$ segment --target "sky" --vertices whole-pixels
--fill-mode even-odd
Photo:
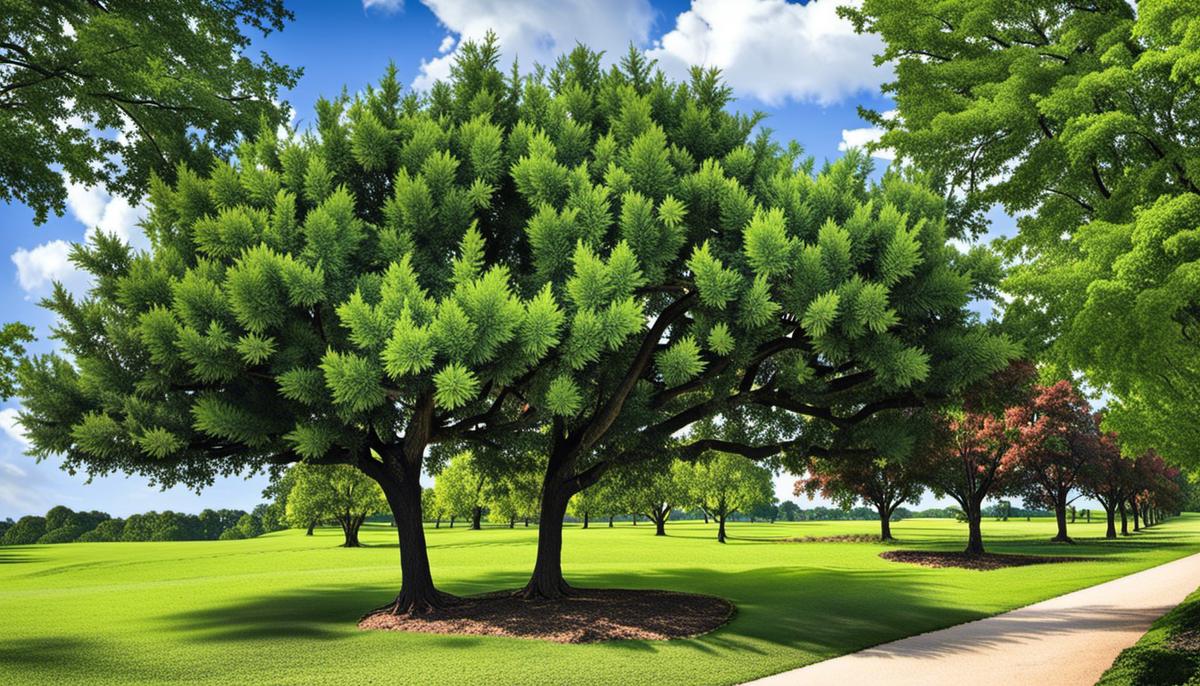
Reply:
[[[765,124],[780,141],[795,140],[819,161],[835,158],[849,146],[863,146],[880,135],[856,114],[859,106],[885,112],[892,107],[878,87],[890,78],[890,66],[873,64],[881,45],[876,37],[856,35],[834,8],[848,1],[818,0],[804,4],[773,0],[422,0],[306,0],[287,2],[296,17],[283,31],[256,37],[250,51],[266,50],[278,62],[305,69],[296,87],[282,95],[296,114],[293,125],[302,129],[313,123],[313,105],[318,97],[358,91],[380,78],[389,62],[396,64],[401,82],[420,91],[446,76],[462,42],[495,31],[501,42],[504,63],[547,64],[579,42],[604,51],[610,63],[635,45],[672,76],[683,77],[690,65],[719,66],[737,98],[734,108],[767,113]],[[32,210],[16,202],[0,206],[0,322],[18,320],[34,326],[39,339],[31,348],[36,352],[52,351],[51,316],[37,305],[57,280],[80,294],[88,283],[66,258],[72,241],[81,241],[97,229],[116,233],[137,246],[146,245],[138,225],[144,210],[99,189],[71,185],[66,214],[35,227]],[[139,477],[110,476],[87,483],[85,476],[64,473],[55,459],[38,462],[24,455],[26,444],[15,421],[19,406],[12,400],[0,407],[0,518],[42,513],[54,505],[103,510],[118,516],[149,510],[198,511],[206,506],[249,509],[260,501],[265,477],[223,479],[199,495],[180,488],[163,491]],[[775,481],[779,499],[792,498],[793,475],[781,474]],[[1012,220],[994,212],[995,234],[1006,232]],[[886,150],[876,152],[880,169],[889,162]],[[927,496],[921,506],[936,504]]]

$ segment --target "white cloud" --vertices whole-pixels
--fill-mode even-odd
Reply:
[[[804,5],[783,0],[693,0],[691,8],[677,17],[674,29],[664,35],[648,53],[670,74],[681,79],[690,65],[720,67],[728,84],[739,94],[749,95],[771,105],[790,99],[831,105],[863,90],[875,91],[889,76],[889,69],[874,66],[873,58],[883,47],[877,36],[856,34],[851,24],[836,14],[838,5],[858,3],[844,0],[814,0]]]
[[[362,0],[363,10],[378,10],[384,13],[395,13],[401,11],[404,6],[404,0]]]
[[[878,127],[865,127],[852,129],[842,129],[841,140],[838,145],[838,150],[845,151],[851,148],[865,149],[868,144],[878,141],[884,133],[883,129]],[[890,148],[881,148],[871,151],[871,156],[877,158],[890,161],[895,159],[895,151]],[[897,115],[897,111],[892,110],[883,113],[884,119],[891,119]]]
[[[55,240],[37,246],[32,249],[19,248],[10,257],[16,266],[18,282],[21,288],[28,294],[41,294],[47,291],[53,282],[58,281],[74,291],[78,287],[85,286],[88,280],[87,275],[69,261],[71,244],[63,240]]]
[[[439,54],[444,54],[450,51],[456,44],[456,40],[452,35],[447,35],[443,37],[438,49]]]
[[[8,408],[0,409],[0,431],[10,439],[18,443],[23,447],[29,447],[29,442],[24,433],[24,430],[17,422],[19,411],[15,408],[10,407]],[[14,465],[6,463],[0,463],[9,473],[15,476],[23,476],[24,472]]]
[[[122,240],[138,248],[144,248],[147,244],[144,235],[138,227],[138,223],[145,217],[146,212],[143,206],[132,207],[126,198],[111,195],[99,187],[89,187],[67,180],[67,205],[72,215],[86,227],[88,238],[97,230],[110,234],[115,234]]]
[[[646,0],[610,0],[603,2],[583,0],[422,0],[447,30],[447,37],[456,42],[455,49],[423,62],[412,87],[426,91],[434,82],[448,78],[451,66],[464,40],[481,40],[489,29],[496,33],[502,50],[501,66],[507,68],[516,57],[524,70],[536,63],[551,65],[557,56],[570,50],[580,43],[605,52],[608,61],[618,59],[632,43],[639,46],[647,44],[655,12]],[[444,39],[440,47],[446,48],[448,43]]]

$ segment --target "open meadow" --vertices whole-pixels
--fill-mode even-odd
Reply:
[[[669,589],[719,595],[737,604],[735,619],[714,633],[694,639],[665,642],[625,641],[587,645],[565,645],[519,639],[360,631],[355,622],[363,612],[393,596],[399,583],[393,528],[368,524],[362,532],[363,549],[341,549],[341,531],[326,527],[310,538],[295,529],[248,540],[153,543],[84,543],[0,548],[0,683],[405,683],[512,683],[733,684],[901,637],[976,619],[1095,584],[1200,551],[1200,515],[1186,514],[1129,537],[1105,542],[1102,522],[1072,524],[1075,547],[1047,542],[1055,530],[1053,520],[983,522],[985,542],[991,552],[1089,556],[1097,560],[980,571],[928,568],[882,560],[878,553],[888,549],[960,550],[966,538],[966,525],[950,520],[909,519],[892,524],[897,543],[779,543],[781,538],[877,533],[878,522],[731,523],[729,545],[715,543],[715,526],[693,521],[668,523],[668,537],[654,537],[652,525],[568,526],[564,531],[564,565],[568,580],[579,586]],[[526,581],[535,550],[536,528],[452,528],[427,528],[432,566],[441,588],[459,595],[519,587]]]

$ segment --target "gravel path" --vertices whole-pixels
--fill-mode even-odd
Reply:
[[[812,685],[863,686],[871,684],[938,686],[1017,686],[1021,684],[1053,684],[1057,686],[1092,686],[1123,649],[1135,643],[1155,621],[1200,586],[1200,553],[1162,565],[996,616],[900,640],[751,682],[756,686]]]

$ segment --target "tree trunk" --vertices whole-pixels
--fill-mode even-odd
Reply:
[[[313,536],[315,527],[318,522],[314,521],[307,526],[306,536]]]
[[[1126,504],[1123,500],[1118,503],[1118,507],[1121,523],[1121,535],[1125,536],[1129,535]]]
[[[435,529],[436,529],[440,528],[441,516],[439,515],[435,520]]]
[[[456,515],[451,515],[449,518],[449,528],[454,528],[455,521],[456,519]]]
[[[511,529],[515,528],[516,517],[514,516],[515,517],[510,517],[509,528]]]
[[[1055,507],[1055,511],[1057,527],[1057,532],[1055,537],[1050,540],[1057,542],[1073,543],[1073,541],[1069,536],[1067,530],[1067,507],[1064,501],[1065,497],[1056,498]]]
[[[1115,539],[1117,535],[1115,523],[1115,507],[1111,506],[1105,507],[1107,522],[1106,539]]]
[[[977,502],[971,502],[966,509],[966,514],[968,522],[969,532],[968,544],[964,552],[973,555],[981,555],[985,552],[982,540],[981,527],[981,521],[982,517],[981,500]]]
[[[1133,524],[1133,530],[1136,532],[1140,530],[1140,508],[1136,501],[1131,501],[1131,505]]]
[[[472,519],[471,530],[480,530],[481,528],[482,507],[477,505],[472,509]]]
[[[706,510],[702,510],[704,520],[704,524],[708,524],[709,523],[709,519],[708,514]]]
[[[726,541],[726,529],[725,531],[726,514],[722,513],[713,516],[718,520],[718,534],[717,538],[718,542],[724,544]]]
[[[528,516],[527,515],[524,519],[524,526],[527,527],[529,526],[530,521]]]
[[[614,525],[614,515],[609,515],[608,520],[608,527],[613,529]]]
[[[358,536],[358,532],[362,519],[352,516],[347,514],[338,518],[339,523],[343,531],[344,537],[343,547],[360,547]]]
[[[637,526],[638,515],[634,513],[631,517],[633,526]]]
[[[374,611],[395,614],[425,613],[444,606],[452,597],[437,590],[432,578],[423,527],[421,501],[422,493],[418,472],[379,481],[396,522],[402,577],[400,591],[392,602]]]
[[[665,524],[669,515],[669,508],[665,510],[662,509],[656,510],[654,519],[656,527],[655,536],[665,536]]]
[[[562,532],[563,521],[571,495],[556,472],[549,470],[543,481],[540,518],[538,525],[538,542],[535,564],[530,580],[520,594],[526,599],[558,599],[570,594],[571,589],[563,577],[561,566]]]
[[[890,512],[886,506],[878,506],[878,512],[880,517],[881,533],[881,541],[890,541],[894,540],[891,534],[890,525]]]
[[[589,514],[585,511],[583,514],[583,518],[582,529],[589,529]]]

